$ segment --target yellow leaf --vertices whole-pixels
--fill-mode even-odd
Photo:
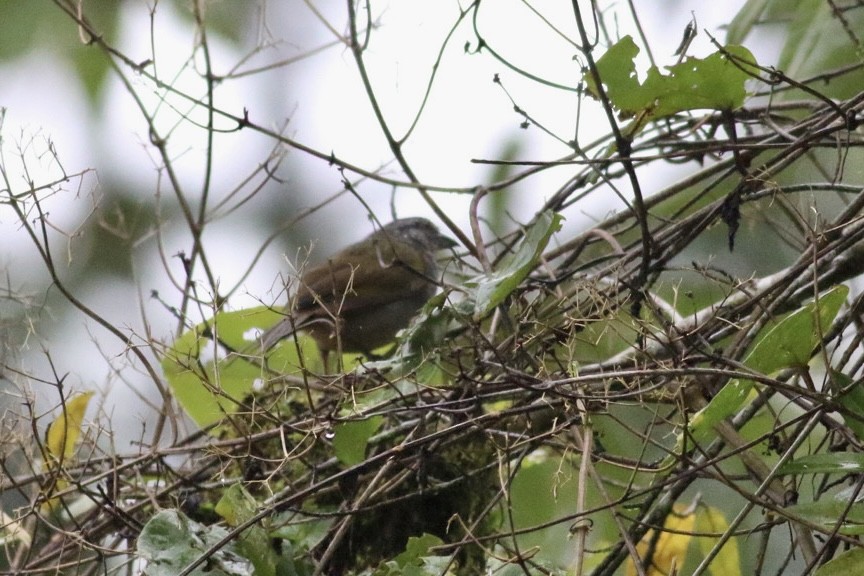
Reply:
[[[54,467],[59,463],[72,457],[76,443],[80,435],[82,423],[90,399],[93,395],[92,390],[77,395],[67,400],[63,411],[49,426],[46,433],[44,451],[44,459],[48,467]]]
[[[685,560],[688,547],[690,543],[696,519],[696,513],[684,514],[692,507],[676,504],[664,523],[665,531],[658,537],[651,564],[646,571],[646,576],[664,576],[681,569]],[[646,534],[637,546],[637,550],[642,557],[646,554],[650,543],[654,537],[654,531],[650,530]],[[632,558],[627,565],[626,576],[636,576],[638,572]]]
[[[713,559],[709,567],[709,571],[712,575],[737,576],[741,575],[740,566],[740,559],[737,540],[733,537],[726,542]],[[725,517],[721,511],[712,507],[705,507],[697,514],[696,531],[702,533],[722,534],[729,528]],[[716,539],[708,538],[698,538],[699,546],[703,556],[707,556],[714,546]]]

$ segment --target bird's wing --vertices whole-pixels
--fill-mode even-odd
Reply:
[[[294,310],[298,314],[319,312],[323,313],[322,304],[331,315],[347,315],[354,310],[367,308],[407,299],[416,299],[418,293],[426,292],[431,296],[435,289],[433,279],[426,277],[429,267],[422,254],[413,248],[396,243],[379,246],[379,253],[373,268],[366,268],[362,265],[350,264],[361,260],[357,255],[351,253],[353,246],[321,265],[311,269],[301,277]],[[335,292],[333,286],[339,287]],[[365,261],[369,261],[367,253]]]

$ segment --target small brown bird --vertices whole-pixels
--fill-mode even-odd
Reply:
[[[300,330],[314,337],[326,365],[330,352],[359,352],[369,355],[371,351],[392,341],[397,332],[408,325],[411,319],[436,291],[438,286],[436,252],[457,245],[454,241],[442,235],[432,223],[423,218],[406,218],[393,221],[359,242],[347,247],[324,262],[307,269],[302,273],[293,306],[286,310],[287,316],[261,336],[261,348],[266,352],[281,340]]]

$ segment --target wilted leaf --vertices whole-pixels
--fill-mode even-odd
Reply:
[[[75,445],[80,435],[83,419],[93,392],[89,391],[74,396],[66,401],[62,412],[49,426],[46,432],[44,460],[50,468],[72,457],[74,453]]]
[[[658,537],[651,562],[646,572],[646,576],[663,576],[669,574],[672,568],[680,570],[685,560],[688,547],[693,537],[689,533],[693,531],[696,520],[696,513],[684,514],[688,507],[677,503],[664,522],[665,531]],[[649,530],[637,546],[637,550],[642,558],[647,553],[649,544],[654,538],[654,532]],[[626,572],[627,576],[634,576],[638,573],[632,558],[628,562]]]
[[[733,537],[726,541],[723,546],[714,557],[709,568],[711,574],[719,576],[737,576],[741,574],[741,564],[737,540]],[[719,509],[708,506],[700,506],[697,510],[695,528],[697,533],[724,534],[728,529],[728,523],[725,516]],[[702,555],[708,555],[713,549],[717,539],[705,537],[696,537]]]

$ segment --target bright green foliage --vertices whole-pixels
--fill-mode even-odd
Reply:
[[[206,427],[220,420],[225,414],[234,412],[252,391],[256,381],[266,377],[262,357],[251,334],[276,323],[282,316],[270,308],[261,307],[244,311],[220,313],[212,320],[198,325],[177,339],[162,361],[162,366],[172,392],[186,413],[201,427]],[[287,339],[267,360],[283,372],[299,369],[300,362],[292,339]],[[314,343],[302,338],[299,345],[314,350]],[[308,352],[307,358],[315,358],[315,352]]]
[[[337,457],[343,464],[350,466],[358,464],[365,459],[368,442],[372,435],[377,431],[384,421],[383,417],[378,416],[355,421],[345,422],[336,426],[334,431],[333,444],[334,451]]]
[[[640,51],[630,36],[625,36],[608,50],[596,63],[599,75],[611,104],[624,118],[646,113],[649,119],[663,118],[683,111],[702,109],[733,110],[743,105],[746,94],[745,81],[757,72],[753,55],[743,46],[726,46],[723,50],[702,58],[687,57],[680,63],[665,67],[669,74],[663,74],[655,67],[649,68],[645,82],[640,82],[636,72],[635,59]],[[584,77],[589,93],[597,97],[599,93],[592,74],[586,70]]]

